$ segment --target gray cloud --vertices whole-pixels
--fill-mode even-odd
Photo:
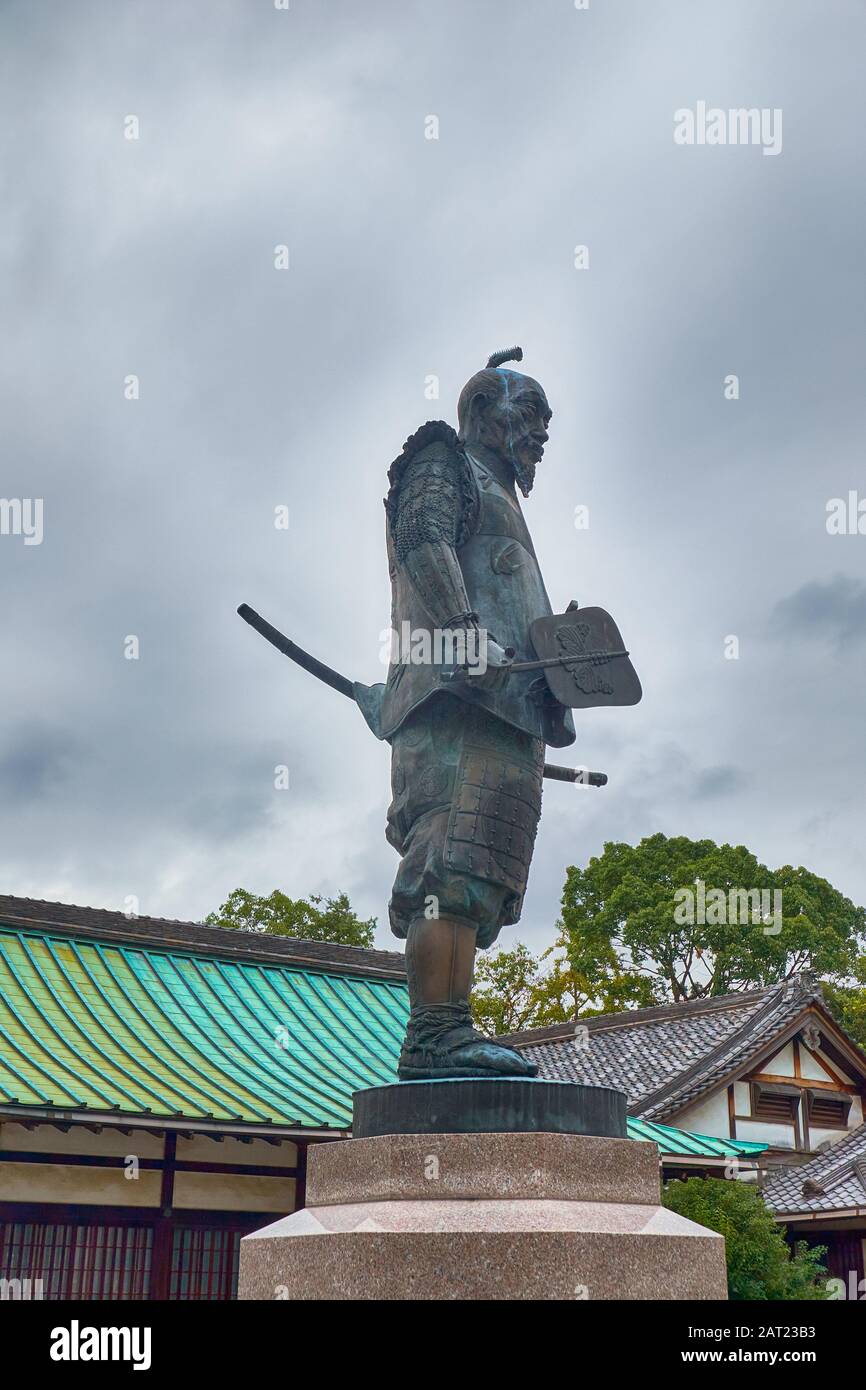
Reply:
[[[808,582],[775,606],[773,619],[777,632],[781,635],[795,634],[806,639],[812,637],[836,642],[841,649],[866,638],[866,583],[851,576],[838,574],[829,580]]]
[[[739,769],[729,766],[720,766],[705,769],[698,773],[695,780],[695,789],[694,794],[697,799],[702,799],[727,795],[744,790],[745,778]]]
[[[0,747],[0,795],[9,807],[36,801],[48,802],[59,784],[71,775],[71,766],[74,761],[80,762],[83,752],[81,742],[74,732],[31,721],[5,729],[3,743]]]

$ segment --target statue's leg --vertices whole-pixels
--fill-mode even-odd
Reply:
[[[402,1080],[454,1076],[533,1076],[538,1069],[516,1051],[487,1040],[473,1027],[469,1002],[474,970],[476,927],[446,916],[434,920],[421,916],[414,918],[407,934],[406,957],[411,1012],[400,1060],[399,1073]]]
[[[406,963],[410,1002],[413,1009],[437,1005],[468,1004],[474,973],[476,927],[447,917],[431,920],[423,916],[415,919],[410,926],[406,946]]]
[[[393,932],[405,941],[411,1012],[398,1069],[401,1079],[457,1076],[534,1075],[537,1069],[518,1052],[485,1039],[473,1026],[469,1003],[476,947],[490,947],[504,923],[516,921],[534,836],[533,797],[539,797],[544,748],[486,715],[480,718],[451,696],[444,696],[413,713],[392,741],[392,801],[388,817],[387,837],[402,856],[388,910]],[[476,763],[489,770],[495,802],[467,840],[451,838],[462,794],[469,798],[460,824],[485,790],[474,788]],[[500,824],[506,828],[503,846],[487,842],[487,830]],[[500,872],[504,858],[516,866],[517,876]]]

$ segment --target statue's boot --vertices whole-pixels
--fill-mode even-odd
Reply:
[[[535,1076],[538,1069],[517,1051],[488,1040],[473,1027],[469,1003],[474,967],[476,929],[449,919],[428,920],[421,918],[410,924],[406,952],[411,1011],[398,1069],[400,1079],[410,1080],[464,1076]]]
[[[427,1005],[412,1012],[401,1052],[398,1073],[401,1080],[475,1076],[481,1077],[506,1076],[530,1077],[537,1075],[537,1067],[525,1060],[518,1051],[498,1044],[484,1037],[472,1025],[469,1005]]]

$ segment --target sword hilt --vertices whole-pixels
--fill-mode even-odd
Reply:
[[[596,787],[601,787],[607,785],[608,777],[605,773],[588,771],[588,769],[570,768],[544,763],[543,776],[548,779],[569,782]]]

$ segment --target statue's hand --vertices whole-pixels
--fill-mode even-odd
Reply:
[[[480,630],[474,651],[468,654],[468,659],[452,671],[450,679],[464,681],[476,688],[487,690],[498,689],[508,677],[508,672],[514,657],[514,650],[510,648],[503,648],[490,633]]]

